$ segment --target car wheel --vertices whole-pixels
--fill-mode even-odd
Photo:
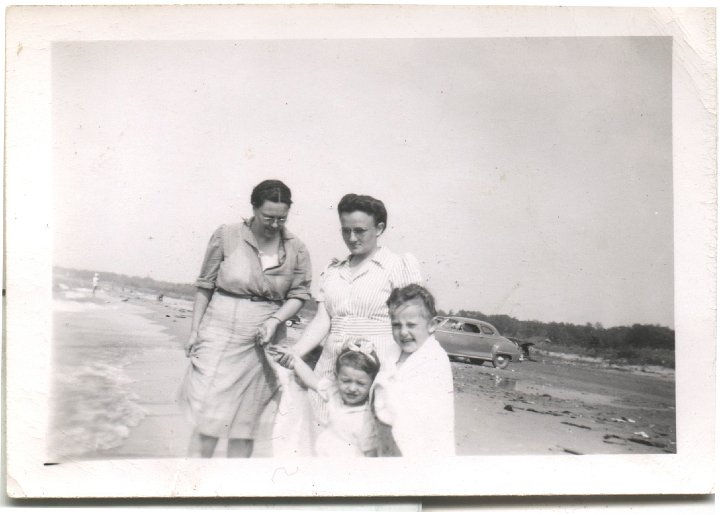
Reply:
[[[481,359],[471,359],[471,362],[474,364],[478,365],[482,365],[484,364],[485,360]]]
[[[496,355],[493,359],[493,364],[495,368],[503,369],[507,367],[510,361],[510,360],[507,356],[503,355]]]
[[[291,320],[287,320],[286,322],[285,320],[285,325],[288,327],[292,327],[293,323],[293,321]]]

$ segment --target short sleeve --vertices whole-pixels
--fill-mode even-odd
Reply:
[[[304,244],[300,244],[297,250],[297,259],[295,268],[293,271],[293,277],[291,286],[286,295],[286,299],[296,298],[302,300],[309,300],[311,296],[312,267],[309,252]]]
[[[220,266],[224,258],[223,245],[223,234],[225,226],[224,225],[216,229],[209,241],[201,269],[200,274],[195,282],[195,286],[199,288],[214,289]]]
[[[392,270],[390,280],[393,288],[401,288],[410,284],[421,284],[423,280],[418,260],[411,253],[407,253],[402,255]]]

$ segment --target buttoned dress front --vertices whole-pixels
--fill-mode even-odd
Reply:
[[[419,264],[412,254],[398,255],[382,246],[355,271],[349,265],[349,256],[342,261],[333,260],[324,271],[318,301],[323,302],[331,320],[330,332],[323,346],[322,353],[315,367],[315,374],[334,380],[336,361],[344,345],[352,341],[367,340],[372,343],[379,358],[381,370],[385,364],[395,364],[400,354],[400,348],[393,340],[389,314],[386,302],[393,289],[422,281]],[[327,406],[315,392],[309,391],[310,399],[316,421],[323,426],[328,420]]]
[[[310,257],[304,244],[286,230],[282,230],[277,266],[263,270],[258,244],[250,228],[251,219],[242,223],[221,226],[213,234],[208,245],[200,275],[195,283],[197,287],[215,290],[199,327],[198,340],[190,357],[190,363],[180,390],[180,401],[197,431],[207,436],[250,439],[254,437],[260,416],[278,388],[277,376],[263,349],[254,342],[258,327],[274,313],[284,301],[293,298],[304,300],[310,299],[311,269]],[[279,343],[286,336],[285,325],[280,325],[272,342]]]

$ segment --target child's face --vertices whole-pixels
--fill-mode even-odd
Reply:
[[[429,317],[423,305],[418,302],[410,302],[397,307],[390,315],[394,340],[401,348],[404,353],[411,353],[417,351],[434,331],[436,325],[433,319]]]
[[[372,383],[372,379],[365,371],[346,366],[341,366],[338,372],[337,377],[338,388],[342,399],[345,405],[354,406],[363,404],[367,399]]]

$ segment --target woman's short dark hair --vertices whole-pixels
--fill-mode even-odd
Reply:
[[[351,193],[343,196],[338,205],[338,214],[347,213],[351,213],[357,211],[363,212],[373,217],[376,226],[382,222],[387,228],[387,212],[383,202],[368,195],[359,195]]]
[[[290,189],[281,181],[277,180],[265,180],[255,186],[251,194],[251,205],[255,208],[261,207],[265,201],[268,201],[287,204],[289,206],[292,204],[291,193]]]
[[[342,366],[347,366],[357,370],[361,370],[368,374],[371,379],[374,380],[379,370],[379,361],[374,351],[372,351],[371,356],[369,356],[362,352],[351,350],[346,350],[337,357],[335,370],[338,374]]]
[[[435,301],[431,293],[423,287],[417,284],[410,284],[404,287],[393,289],[386,303],[391,314],[401,305],[411,302],[416,301],[423,305],[430,320],[438,315],[435,306]]]

